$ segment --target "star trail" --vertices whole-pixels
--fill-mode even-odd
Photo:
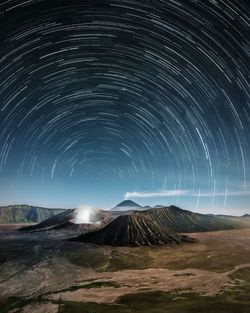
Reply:
[[[121,0],[85,1],[7,0],[0,4],[0,164],[0,204],[24,203],[58,207],[75,207],[84,203],[103,208],[108,208],[125,198],[130,198],[142,204],[175,204],[187,209],[202,212],[239,214],[250,213],[250,39],[250,5],[248,0],[189,0]]]

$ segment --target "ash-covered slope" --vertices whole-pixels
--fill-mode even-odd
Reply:
[[[71,221],[74,217],[74,209],[69,209],[62,212],[45,220],[38,224],[34,225],[32,225],[20,228],[20,230],[29,231],[34,231],[47,230],[57,226],[66,222]]]
[[[34,206],[26,205],[10,205],[8,206],[4,206],[0,207],[0,224],[5,224],[26,223],[39,223],[43,221],[56,215],[56,214],[66,211],[63,209],[56,209],[58,208],[53,209]]]
[[[152,221],[154,220],[161,228],[168,229],[181,233],[182,232],[194,232],[211,231],[232,229],[241,228],[245,228],[249,226],[247,222],[250,218],[242,218],[224,217],[213,215],[206,215],[184,210],[174,206],[153,208],[142,211],[143,207],[139,210],[136,210],[134,205],[134,209],[125,211],[122,210],[118,211],[105,211],[96,209],[92,210],[90,222],[96,223],[96,222],[100,223],[96,229],[103,227],[118,217],[125,215],[144,215],[149,216]],[[80,226],[73,226],[76,210],[70,209],[56,215],[38,224],[22,228],[21,230],[32,231],[63,230],[67,231],[70,229],[79,229],[78,235],[82,227]],[[79,223],[74,225],[80,225]]]
[[[89,223],[85,224],[84,223],[80,224],[74,224],[76,209],[69,209],[52,217],[38,224],[24,227],[20,228],[21,231],[33,231],[31,232],[40,231],[60,231],[71,232],[75,231],[78,233],[80,233],[92,230],[97,229],[104,226],[110,222],[109,216],[109,212],[104,211],[96,209],[92,211],[91,220],[93,224]]]
[[[207,215],[196,213],[190,211],[184,210],[174,206],[170,206],[168,207],[156,208],[150,209],[144,212],[144,213],[152,218],[154,218],[157,223],[163,227],[167,227],[177,232],[195,232],[212,231],[232,229],[237,228],[241,228],[243,225],[232,220],[224,218],[211,215]]]
[[[121,215],[102,229],[98,231],[94,232],[87,233],[71,240],[102,245],[127,246],[148,246],[152,245],[175,244],[186,241],[193,241],[186,236],[182,236],[177,234],[171,230],[167,229],[167,227],[162,227],[153,219],[146,215],[142,213],[137,214]]]

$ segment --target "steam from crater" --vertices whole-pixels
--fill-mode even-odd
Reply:
[[[75,211],[74,223],[79,224],[83,224],[81,223],[88,224],[92,223],[90,219],[91,213],[93,209],[91,206],[85,205],[80,205]]]

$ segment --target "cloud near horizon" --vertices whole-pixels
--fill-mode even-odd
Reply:
[[[250,190],[244,191],[227,191],[227,190],[223,192],[196,192],[189,190],[181,190],[175,189],[177,190],[164,190],[156,192],[136,192],[138,191],[130,192],[126,192],[124,195],[124,199],[135,198],[140,198],[161,197],[169,197],[180,196],[199,197],[210,197],[219,196],[223,197],[232,196],[249,196],[250,194]]]
[[[180,196],[187,195],[189,191],[187,190],[161,190],[163,191],[155,192],[135,192],[137,191],[131,192],[127,192],[124,196],[125,199],[132,198],[144,198],[153,197],[157,197],[168,196],[166,197],[173,196]]]

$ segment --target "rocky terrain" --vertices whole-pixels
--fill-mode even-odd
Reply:
[[[214,231],[231,229],[235,229],[244,227],[244,226],[241,220],[233,219],[225,217],[218,217],[215,215],[203,214],[195,213],[190,211],[184,210],[172,205],[173,206],[155,208],[145,211],[145,214],[156,220],[161,226],[170,228],[177,232],[195,232]]]
[[[146,215],[155,220],[161,227],[171,229],[176,232],[182,233],[183,232],[192,232],[215,231],[220,230],[244,228],[249,226],[250,220],[248,217],[242,217],[220,216],[196,213],[182,209],[172,205],[166,207],[158,206],[154,208],[150,208],[137,210],[135,205],[134,209],[126,210],[114,210],[106,211],[98,209],[92,209],[90,217],[90,222],[94,223],[99,222],[103,227],[118,217],[124,215],[136,215],[141,214]],[[50,229],[58,229],[58,227],[62,230],[64,225],[68,226],[67,222],[73,222],[74,224],[75,209],[69,209],[62,212],[45,220],[40,223],[22,228],[22,230],[31,231],[46,231]]]
[[[75,219],[76,211],[75,209],[68,209],[61,213],[57,214],[57,215],[45,220],[40,223],[33,225],[25,226],[20,228],[20,231],[33,232],[49,232],[54,234],[54,235],[58,234],[59,237],[66,237],[64,238],[72,237],[91,231],[99,229],[103,227],[108,224],[111,220],[110,214],[103,210],[93,209],[90,216],[90,223],[75,223]]]
[[[123,246],[149,246],[153,245],[174,244],[179,244],[177,243],[192,241],[191,239],[186,236],[179,235],[172,230],[166,227],[159,224],[156,219],[150,218],[147,214],[140,213],[136,214],[121,215],[102,229],[98,231],[92,232],[87,233],[73,240],[78,241],[102,245]]]
[[[198,241],[190,244],[133,247],[101,246],[64,240],[56,240],[42,232],[20,232],[5,226],[0,226],[0,313],[58,313],[80,312],[113,313],[117,312],[126,313],[134,312],[147,313],[157,312],[163,313],[167,310],[174,313],[185,312],[196,312],[249,313],[250,269],[249,259],[250,255],[250,229],[244,229],[210,232],[202,232],[189,234]]]
[[[0,224],[31,223],[39,223],[58,214],[65,211],[64,209],[56,209],[58,208],[53,209],[34,206],[26,205],[11,205],[7,206],[1,206],[0,209]]]

